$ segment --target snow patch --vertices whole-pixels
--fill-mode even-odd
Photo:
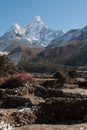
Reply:
[[[4,55],[8,55],[10,53],[5,51],[0,51],[0,55],[3,56]]]

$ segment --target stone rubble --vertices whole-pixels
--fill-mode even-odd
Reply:
[[[0,130],[16,130],[8,123],[4,123],[6,122],[2,121],[0,123]]]

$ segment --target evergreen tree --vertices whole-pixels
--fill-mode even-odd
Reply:
[[[9,76],[7,75],[12,74],[16,72],[16,68],[10,61],[6,55],[0,55],[0,76]]]

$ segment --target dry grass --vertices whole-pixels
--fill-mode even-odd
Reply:
[[[1,78],[0,80],[0,84],[1,88],[13,88],[17,87],[22,86],[26,83],[30,83],[28,84],[34,83],[32,84],[36,83],[35,80],[31,75],[27,74],[15,74],[11,76],[10,76],[7,78]]]

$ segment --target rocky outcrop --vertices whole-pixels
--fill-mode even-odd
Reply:
[[[38,85],[35,87],[35,95],[39,97],[43,97],[44,98],[47,94],[47,89],[45,87]]]

